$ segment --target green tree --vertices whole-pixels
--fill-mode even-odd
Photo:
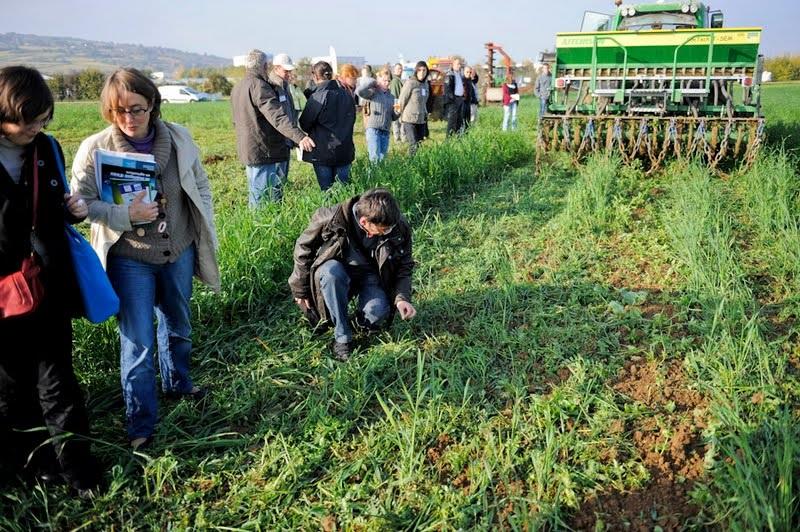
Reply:
[[[95,100],[99,99],[105,80],[105,75],[97,69],[86,69],[78,74],[76,80],[76,87],[77,91],[76,98],[86,100]]]
[[[47,82],[51,92],[55,100],[64,100],[66,96],[66,81],[64,73],[55,73]]]
[[[209,93],[219,93],[225,96],[229,96],[233,86],[229,80],[223,75],[217,72],[210,74],[202,86],[202,91]]]

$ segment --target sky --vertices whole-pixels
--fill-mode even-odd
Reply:
[[[327,55],[328,47],[333,45],[339,55],[363,56],[371,63],[395,62],[400,54],[408,61],[435,56],[462,55],[470,62],[485,62],[484,43],[491,41],[501,44],[514,60],[536,59],[540,51],[553,48],[555,32],[578,30],[585,9],[609,13],[614,9],[613,0],[459,0],[455,1],[429,0],[356,1],[352,0],[258,1],[242,0],[143,0],[124,2],[109,0],[3,0],[0,33],[13,32],[169,47],[186,51],[230,57],[258,48],[272,54],[284,52],[295,58]],[[711,8],[725,11],[725,26],[763,26],[762,53],[769,56],[800,51],[800,0],[711,0]]]

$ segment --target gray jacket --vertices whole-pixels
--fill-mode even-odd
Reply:
[[[535,84],[534,91],[535,95],[541,99],[548,99],[550,95],[552,83],[552,74],[542,74],[537,77]]]
[[[290,142],[298,143],[306,136],[298,126],[291,95],[282,79],[271,73],[267,80],[263,74],[248,70],[244,78],[233,88],[231,99],[233,118],[237,139],[237,151],[241,162],[248,166],[267,164],[288,160],[290,155]]]
[[[374,80],[370,84],[360,87],[356,90],[356,94],[363,99],[369,101],[368,107],[369,111],[364,120],[365,128],[372,128],[389,131],[393,120],[397,120],[399,116],[393,109],[395,97],[388,91],[385,91],[379,88]]]
[[[403,84],[399,99],[401,121],[404,123],[419,124],[423,124],[427,122],[427,110],[426,106],[430,93],[430,86],[427,80],[420,82],[414,75]]]

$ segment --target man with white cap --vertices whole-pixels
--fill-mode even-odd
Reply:
[[[281,53],[274,57],[272,70],[267,74],[267,56],[261,50],[252,50],[247,57],[245,78],[234,86],[231,96],[233,119],[237,137],[237,151],[241,160],[246,166],[249,185],[249,205],[255,207],[266,198],[278,202],[282,196],[282,187],[288,175],[291,148],[296,144],[304,151],[310,151],[316,144],[297,126],[297,118],[287,80],[289,73],[295,67],[288,55]]]

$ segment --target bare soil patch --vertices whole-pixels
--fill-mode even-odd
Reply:
[[[708,401],[700,392],[688,388],[681,363],[677,361],[670,362],[662,369],[655,361],[632,360],[620,370],[619,378],[613,385],[613,389],[654,410],[654,414],[638,421],[631,429],[632,443],[650,474],[650,481],[643,487],[627,491],[614,490],[598,494],[586,500],[573,518],[570,525],[577,530],[593,530],[600,521],[609,530],[653,530],[656,526],[666,531],[684,529],[686,521],[699,513],[699,508],[691,502],[689,495],[695,482],[704,475],[704,457],[708,449],[702,439],[702,431],[706,424],[704,418]]]

